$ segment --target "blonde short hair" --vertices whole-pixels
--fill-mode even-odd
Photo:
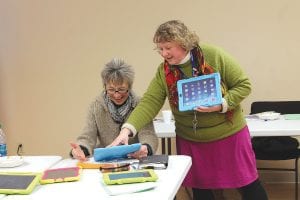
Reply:
[[[153,38],[153,42],[157,44],[157,43],[166,42],[170,42],[174,41],[179,43],[183,48],[189,51],[190,50],[197,46],[199,42],[199,38],[195,33],[190,31],[184,23],[178,20],[172,20],[164,23],[159,26],[155,33]]]

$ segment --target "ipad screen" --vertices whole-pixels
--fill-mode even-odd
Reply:
[[[130,178],[134,178],[147,177],[151,177],[151,174],[149,172],[145,171],[143,172],[134,172],[128,173],[114,174],[110,174],[109,176],[111,180],[123,179]]]

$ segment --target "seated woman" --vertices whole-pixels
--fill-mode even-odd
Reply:
[[[112,143],[119,134],[121,127],[140,100],[132,91],[132,87],[134,76],[134,72],[131,66],[127,64],[122,60],[114,57],[110,62],[106,64],[101,74],[104,91],[90,104],[85,126],[82,132],[78,137],[76,143],[71,143],[72,149],[70,153],[71,156],[81,161],[85,161],[87,157],[92,155],[94,148],[105,147]],[[154,131],[153,123],[150,123],[137,134],[128,141],[128,144],[137,143],[142,143],[140,150],[133,153],[129,156],[136,158],[146,157],[148,155],[152,155],[157,149],[158,143],[158,139]]]

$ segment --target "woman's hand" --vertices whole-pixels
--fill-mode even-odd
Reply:
[[[141,145],[141,148],[137,151],[133,153],[127,155],[130,157],[138,159],[145,157],[148,155],[148,150],[146,145]]]
[[[74,158],[80,160],[78,161],[82,161],[82,162],[87,160],[87,159],[84,153],[80,147],[77,143],[73,143],[71,142],[70,144],[72,148],[72,151],[71,152]]]
[[[114,141],[109,145],[107,147],[115,146],[120,145],[124,145],[122,144],[128,145],[129,134],[131,134],[131,132],[128,128],[125,128],[121,129],[121,130],[118,137],[114,139]]]
[[[220,104],[221,105],[209,106],[211,107],[200,106],[195,108],[194,110],[198,111],[199,112],[205,113],[216,112],[221,112],[222,110],[222,105]]]

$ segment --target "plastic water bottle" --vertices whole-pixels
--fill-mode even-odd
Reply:
[[[4,132],[2,129],[1,124],[0,125],[0,157],[7,156],[7,152],[6,139]]]

